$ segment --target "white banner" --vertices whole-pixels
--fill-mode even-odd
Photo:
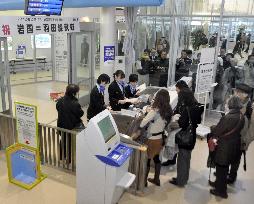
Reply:
[[[199,94],[200,93],[210,92],[213,82],[213,77],[214,73],[213,71],[214,67],[214,63],[208,63],[206,64],[200,64],[199,63],[197,72],[196,87],[195,92]]]
[[[0,21],[0,37],[5,37],[19,35],[23,35],[44,34],[67,33],[81,32],[80,31],[80,29],[79,18],[56,17],[34,16],[27,16],[17,17],[13,16],[11,17],[5,16],[1,16]]]
[[[26,145],[34,148],[38,148],[38,131],[37,112],[37,107],[32,105],[25,104],[16,102],[15,104],[16,116],[17,131],[18,139],[18,143]]]

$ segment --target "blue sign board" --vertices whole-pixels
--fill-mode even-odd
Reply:
[[[98,0],[94,1],[88,0],[65,0],[64,3],[64,8],[70,8],[89,7],[101,7],[120,6],[137,6],[135,7],[142,6],[159,6],[162,4],[164,0]],[[25,1],[26,0],[0,0],[0,10],[15,10],[24,9]],[[40,4],[40,2],[44,0],[42,0],[38,0]],[[48,4],[52,7],[53,4]],[[43,1],[51,1],[49,0],[45,0]],[[61,0],[57,0],[58,3]],[[30,2],[33,3],[35,2]]]
[[[26,0],[26,7],[25,14],[28,15],[61,15],[63,5],[63,1],[65,0]]]
[[[115,46],[104,46],[104,62],[110,61],[114,61],[115,59]]]

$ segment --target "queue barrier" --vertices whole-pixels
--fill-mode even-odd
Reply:
[[[38,134],[40,145],[40,155],[41,165],[45,165],[50,167],[57,168],[66,172],[69,173],[75,174],[76,170],[76,136],[78,133],[78,131],[72,131],[60,128],[45,124],[39,123],[37,128],[39,129]],[[135,194],[139,192],[143,192],[145,185],[144,174],[146,170],[147,156],[147,151],[145,147],[141,145],[131,145],[134,150],[132,155],[130,159],[129,171],[136,175],[136,179],[131,187],[130,191]],[[0,150],[4,150],[15,143],[17,137],[16,128],[16,118],[9,115],[0,113]]]

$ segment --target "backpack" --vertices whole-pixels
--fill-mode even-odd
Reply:
[[[241,150],[243,151],[247,151],[249,146],[254,139],[254,131],[253,131],[254,129],[252,121],[249,121],[247,117],[245,115],[244,117],[245,121],[243,129],[241,131]]]

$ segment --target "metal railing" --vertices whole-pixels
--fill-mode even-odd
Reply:
[[[76,131],[72,131],[52,126],[45,124],[39,123],[38,132],[40,147],[40,152],[41,164],[67,171],[75,173],[76,171],[76,135],[79,133]],[[136,179],[131,187],[131,191],[136,194],[144,190],[144,176],[146,169],[147,154],[146,150],[143,146],[136,143],[136,145],[130,145],[134,150],[132,155],[130,159],[129,171],[136,175]],[[6,148],[15,143],[17,137],[16,128],[16,118],[11,116],[0,113],[0,150]]]

